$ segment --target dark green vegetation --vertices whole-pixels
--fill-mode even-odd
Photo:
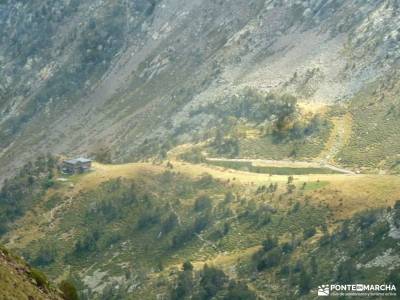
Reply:
[[[55,219],[33,225],[22,209],[18,224],[9,220],[13,225],[5,230],[18,230],[19,226],[35,226],[40,234],[18,250],[35,266],[47,274],[53,280],[68,280],[61,283],[59,287],[67,299],[122,299],[154,299],[159,293],[170,299],[213,299],[252,299],[258,296],[269,298],[276,296],[303,298],[313,297],[315,287],[320,284],[349,281],[353,282],[368,278],[378,283],[396,279],[398,246],[396,241],[399,229],[400,203],[393,208],[364,211],[347,220],[333,221],[333,208],[315,199],[324,193],[313,193],[329,184],[325,181],[311,182],[301,185],[291,175],[282,183],[270,182],[267,175],[265,185],[245,187],[216,179],[206,173],[196,179],[181,174],[171,164],[158,174],[142,170],[134,179],[120,178],[109,180],[73,195],[68,193],[68,184],[38,185],[38,195],[47,201],[33,201],[35,214],[48,215],[51,210]],[[39,286],[47,286],[47,279],[37,270],[32,275]],[[387,258],[392,260],[391,274],[387,274]],[[69,178],[75,181],[83,180],[87,174]],[[48,180],[46,171],[40,178]],[[354,273],[354,265],[362,266]],[[20,174],[14,180],[21,180]],[[12,186],[13,179],[7,185]]]
[[[159,175],[143,175],[134,180],[118,179],[109,181],[102,184],[96,189],[83,192],[73,198],[72,204],[57,212],[57,223],[54,228],[46,224],[41,228],[46,234],[33,241],[22,249],[22,253],[33,264],[47,273],[54,279],[59,277],[67,264],[70,268],[66,275],[78,288],[82,299],[107,299],[107,293],[120,293],[121,299],[133,297],[128,291],[135,282],[140,282],[143,287],[135,290],[135,294],[141,295],[147,299],[152,299],[154,295],[149,287],[155,282],[146,277],[153,272],[159,276],[164,276],[164,270],[182,262],[182,258],[194,261],[209,259],[225,251],[239,251],[259,245],[266,235],[277,234],[285,235],[296,232],[303,237],[303,229],[321,226],[326,222],[329,211],[309,204],[293,203],[296,192],[295,186],[287,194],[279,196],[280,206],[273,203],[279,199],[275,189],[262,191],[242,191],[226,182],[219,181],[206,174],[196,180],[191,179],[172,171],[167,171]],[[51,187],[53,195],[44,204],[35,202],[37,210],[44,214],[68,200],[61,192],[66,188],[61,185]],[[211,294],[232,295],[237,293],[242,289],[224,275],[220,275],[224,279],[214,287],[209,287],[205,282],[203,288],[212,288]],[[169,290],[171,278],[155,290]],[[113,281],[118,281],[121,287],[117,292],[113,287]],[[286,205],[294,207],[286,214]],[[202,293],[200,287],[196,287],[194,293]],[[42,185],[42,193],[48,188]],[[64,283],[63,288],[69,290]]]
[[[245,189],[217,180],[206,174],[195,180],[176,173],[173,169],[157,175],[144,173],[134,179],[116,179],[105,182],[95,189],[83,191],[74,197],[68,209],[57,210],[57,223],[50,228],[46,225],[40,229],[46,233],[24,247],[21,252],[37,267],[49,274],[51,278],[67,277],[70,281],[61,283],[60,288],[71,299],[77,299],[73,286],[77,286],[81,299],[110,299],[111,294],[120,299],[153,299],[158,294],[164,294],[167,299],[184,299],[192,297],[199,299],[255,299],[256,295],[262,295],[267,298],[284,294],[288,297],[310,297],[318,284],[349,280],[361,280],[365,275],[379,283],[391,279],[385,273],[386,268],[372,263],[387,251],[393,256],[398,246],[396,240],[388,235],[389,229],[395,230],[399,223],[400,209],[398,204],[392,210],[379,210],[362,213],[339,225],[339,229],[329,234],[328,227],[332,217],[332,211],[328,206],[311,204],[312,196],[306,192],[323,187],[327,184],[323,182],[302,186],[295,185],[292,177],[282,186],[272,183],[263,187]],[[63,196],[64,185],[50,187],[52,195],[45,205],[36,202],[36,208],[45,213],[69,200]],[[205,265],[195,269],[190,262],[206,262],[227,252],[233,257],[228,264]],[[337,262],[341,260],[365,266],[356,274],[350,274],[346,264],[336,269]],[[47,282],[38,271],[33,273],[39,285],[45,286]],[[265,280],[279,287],[279,291],[265,287]],[[178,270],[183,263],[183,271]],[[70,266],[65,273],[65,266]]]
[[[254,300],[257,298],[255,293],[249,290],[246,284],[237,282],[229,279],[229,277],[222,271],[214,267],[210,267],[206,264],[200,272],[193,272],[190,262],[183,265],[183,271],[178,273],[171,292],[168,299],[175,300],[192,299],[205,300],[212,299],[235,300]]]
[[[210,160],[206,163],[213,165],[244,171],[258,173],[266,174],[283,175],[296,175],[319,174],[335,174],[339,173],[327,168],[315,168],[311,167],[307,168],[285,167],[278,167],[258,166],[254,166],[251,162],[231,161],[214,161]]]
[[[241,156],[248,157],[269,158],[280,159],[286,157],[301,158],[317,156],[322,150],[330,132],[331,126],[329,122],[318,114],[305,116],[299,110],[296,97],[288,95],[265,94],[252,89],[246,89],[239,94],[222,100],[217,103],[207,105],[198,109],[192,113],[214,115],[218,123],[215,128],[215,133],[207,149],[211,154],[220,156],[235,157]]]
[[[353,118],[352,135],[348,145],[344,147],[337,157],[344,164],[361,168],[365,167],[370,170],[381,169],[387,169],[392,172],[398,173],[400,164],[398,154],[398,150],[400,146],[399,129],[400,124],[399,111],[399,100],[398,95],[400,88],[398,81],[398,74],[394,73],[391,77],[384,80],[380,80],[366,87],[363,91],[356,95],[349,105],[349,109]]]
[[[6,232],[10,223],[22,216],[41,200],[47,190],[55,185],[55,179],[54,177],[57,172],[57,162],[55,158],[51,156],[44,156],[38,158],[35,162],[26,164],[12,180],[6,180],[3,185],[0,191],[0,235]]]
[[[222,99],[216,103],[208,104],[192,112],[193,115],[204,113],[209,114],[215,114],[218,118],[227,120],[229,117],[242,118],[250,122],[253,122],[259,124],[268,121],[275,120],[275,126],[277,130],[285,128],[297,111],[297,101],[296,97],[289,95],[284,95],[264,94],[252,89],[245,89],[240,94]],[[295,136],[300,134],[300,132],[288,132]]]
[[[279,283],[279,289],[274,292],[281,297],[295,298],[309,294],[311,289],[315,290],[318,285],[336,283],[347,284],[351,282],[371,282],[393,284],[398,285],[400,281],[399,273],[400,269],[398,253],[399,249],[398,237],[392,233],[399,232],[400,201],[392,208],[363,212],[344,222],[333,233],[329,233],[323,226],[318,238],[313,244],[306,241],[314,236],[315,232],[311,232],[303,237],[293,237],[286,241],[280,241],[276,238],[267,238],[263,243],[263,247],[245,264],[240,264],[241,276],[246,277],[257,272],[257,276],[254,285],[261,287],[265,284],[265,280],[272,275]],[[316,294],[310,293],[310,299],[314,298]],[[297,290],[292,288],[297,286]]]

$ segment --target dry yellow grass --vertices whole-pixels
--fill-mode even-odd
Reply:
[[[236,274],[234,269],[232,269],[232,266],[236,265],[237,261],[246,260],[258,251],[262,246],[254,246],[246,249],[243,249],[239,251],[235,252],[224,253],[215,255],[213,258],[202,260],[191,261],[194,270],[199,271],[203,269],[204,265],[213,266],[218,266],[218,268],[222,270],[231,278],[235,278]],[[182,269],[182,263],[174,264],[169,265],[164,269],[164,273],[169,274],[171,270]],[[149,276],[157,277],[159,275],[156,273],[154,273]]]
[[[80,178],[71,191],[74,195],[75,194],[83,190],[90,189],[104,182],[121,177],[122,178],[135,178],[139,174],[159,173],[165,170],[165,166],[148,163],[132,163],[116,165],[107,165],[94,162],[93,165],[93,171],[87,174],[81,175],[80,174]]]
[[[299,107],[301,112],[304,114],[310,114],[308,113],[315,114],[324,114],[329,110],[329,106],[325,103],[321,102],[315,102],[303,101],[299,101],[298,104]]]
[[[330,182],[328,186],[322,189],[310,192],[313,194],[315,201],[320,201],[327,204],[333,208],[337,208],[339,217],[348,217],[355,212],[368,208],[372,208],[392,205],[398,199],[400,199],[400,177],[388,175],[366,175],[362,174],[358,175],[334,174],[313,174],[311,175],[298,175],[294,176],[294,182],[300,186],[303,182],[310,182],[325,181]],[[274,182],[286,184],[288,176],[253,173],[202,164],[192,164],[184,162],[172,161],[173,169],[175,171],[191,177],[198,177],[206,173],[220,180],[229,181],[233,184],[237,185],[254,186],[267,184]],[[82,176],[82,178],[76,185],[72,192],[76,193],[85,189],[89,189],[103,182],[111,179],[120,177],[127,178],[133,178],[139,174],[149,174],[160,173],[168,169],[163,165],[156,165],[148,163],[137,163],[118,165],[106,165],[95,163],[93,172]]]
[[[187,175],[196,177],[206,173],[211,174],[214,178],[224,180],[229,180],[235,183],[248,185],[253,184],[259,185],[271,182],[287,182],[288,175],[273,175],[258,173],[254,173],[214,166],[203,164],[192,164],[184,162],[180,162],[174,161],[173,164],[175,170]],[[341,179],[346,180],[351,177],[360,178],[365,175],[354,175],[352,176],[344,174],[314,174],[310,175],[294,175],[295,180],[302,181],[302,182],[307,181],[328,180],[326,181],[335,180],[339,180]]]
[[[28,274],[29,268],[15,259],[5,255],[0,250],[0,300],[8,300],[33,299],[37,300],[62,299],[54,291],[50,292],[44,292],[34,284],[32,278]]]
[[[333,211],[335,219],[342,219],[351,217],[353,214],[365,209],[392,206],[396,200],[400,199],[400,177],[388,175],[366,175],[362,174],[358,175],[334,174],[314,174],[312,175],[298,175],[294,176],[294,183],[300,186],[305,182],[309,183],[320,181],[326,181],[330,183],[327,187],[314,191],[306,192],[312,195],[311,199],[316,204],[322,203],[328,204]],[[173,162],[175,170],[190,176],[199,176],[202,174],[207,173],[220,180],[229,180],[233,184],[252,186],[263,185],[276,182],[283,186],[287,183],[288,176],[273,175],[252,173],[230,169],[225,169],[221,167],[202,165],[196,165],[179,162]]]
[[[208,266],[217,266],[221,269],[225,271],[230,277],[234,277],[235,275],[230,269],[230,267],[236,264],[239,260],[246,259],[256,253],[262,246],[255,246],[239,251],[241,252],[232,252],[223,254],[219,254],[212,258],[204,261],[196,261],[192,262],[195,270],[201,270],[206,263]]]
[[[133,178],[139,174],[153,173],[159,173],[165,169],[165,167],[148,163],[140,163],[116,165],[106,165],[98,163],[93,163],[93,170],[89,173],[76,176],[73,180],[77,182],[71,189],[68,182],[62,187],[56,190],[50,189],[46,195],[44,201],[34,208],[23,217],[16,221],[14,228],[6,235],[5,240],[9,240],[6,245],[11,248],[25,248],[29,243],[42,237],[50,230],[55,227],[58,221],[56,217],[56,210],[67,209],[73,202],[74,197],[82,191],[92,189],[102,183],[115,178]],[[40,205],[49,199],[56,192],[62,194],[65,200],[50,212],[44,213]]]
[[[345,219],[350,217],[355,213],[368,209],[392,206],[400,197],[400,178],[397,176],[380,176],[376,175],[370,176],[366,175],[364,176],[351,176],[346,179],[336,177],[331,179],[329,186],[320,190],[312,192],[313,196],[312,198],[314,202],[328,204],[333,211],[335,219]]]

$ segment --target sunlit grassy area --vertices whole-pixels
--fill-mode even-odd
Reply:
[[[91,172],[71,177],[48,190],[43,201],[39,203],[28,213],[17,221],[5,239],[9,245],[34,261],[44,247],[56,248],[54,261],[42,267],[53,278],[67,277],[72,273],[85,274],[83,278],[95,290],[101,288],[98,272],[103,272],[108,280],[122,276],[128,270],[137,276],[143,272],[147,273],[146,285],[137,292],[147,300],[155,296],[150,290],[160,277],[167,276],[181,265],[184,259],[192,261],[196,270],[200,270],[205,264],[216,265],[232,276],[238,276],[231,268],[240,260],[245,266],[259,250],[261,241],[267,236],[276,235],[283,241],[290,240],[293,234],[300,238],[306,228],[321,228],[326,225],[329,230],[334,230],[340,221],[352,218],[355,214],[365,210],[391,206],[400,196],[400,177],[387,175],[304,174],[296,175],[286,166],[278,167],[282,172],[281,176],[227,168],[206,163],[198,164],[170,160],[169,162],[114,165],[94,164]],[[77,241],[92,238],[90,233],[100,231],[95,252],[85,252],[78,255],[74,254]],[[206,222],[198,233],[187,236],[181,245],[175,248],[171,246],[174,236],[178,236],[205,217]],[[210,199],[209,208],[195,210],[196,199],[205,195]],[[178,216],[170,232],[164,234],[161,226],[172,215]],[[153,212],[157,217],[148,216],[150,224],[140,230],[137,223],[148,212]],[[165,283],[155,289],[159,291],[167,289]],[[271,185],[277,188],[273,191],[267,191]],[[136,186],[132,193],[131,183]],[[304,169],[310,172],[306,164]]]
[[[303,167],[302,168],[298,167],[284,167],[262,166],[257,166],[250,162],[244,162],[236,161],[238,162],[228,161],[208,161],[209,164],[218,166],[226,168],[257,173],[276,175],[296,175],[319,174],[335,174],[339,173],[327,168]]]

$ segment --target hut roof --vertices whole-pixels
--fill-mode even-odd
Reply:
[[[80,163],[85,163],[92,162],[92,160],[90,159],[85,158],[81,157],[77,158],[63,161],[65,162],[65,163],[74,165]]]

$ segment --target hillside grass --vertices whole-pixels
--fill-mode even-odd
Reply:
[[[106,165],[95,163],[93,172],[72,177],[48,190],[44,199],[31,212],[18,220],[5,238],[13,248],[35,263],[44,249],[51,249],[54,257],[49,264],[39,266],[55,280],[79,274],[82,284],[91,287],[90,299],[96,299],[107,284],[117,281],[123,286],[134,278],[143,284],[135,291],[144,299],[154,299],[155,291],[166,293],[172,280],[168,274],[176,271],[185,259],[193,261],[196,270],[200,270],[205,263],[219,266],[232,277],[239,275],[232,268],[236,261],[248,261],[260,248],[260,244],[267,236],[277,235],[283,240],[289,240],[292,234],[300,238],[306,228],[317,228],[317,233],[325,226],[334,230],[339,222],[351,218],[358,212],[392,205],[400,197],[399,178],[395,176],[326,174],[293,175],[294,190],[289,192],[288,175],[273,175],[243,171],[205,164],[192,164],[172,160],[168,163],[144,163],[120,165]],[[171,247],[173,237],[180,235],[203,217],[207,224],[197,233],[188,235],[177,247]],[[91,240],[93,232],[99,232],[94,244],[96,249],[74,255],[77,241]],[[138,221],[149,212],[153,212],[157,218],[142,229],[138,228]],[[211,207],[199,210],[194,209],[196,200],[205,195],[209,198]],[[176,219],[170,232],[163,234],[162,225],[172,215],[179,216],[180,223]],[[269,192],[261,187],[277,183],[277,191]]]
[[[57,299],[61,299],[61,298],[53,287],[48,286],[44,288],[40,287],[38,282],[35,280],[37,271],[28,266],[21,258],[14,256],[6,249],[0,246],[0,299],[35,299],[40,300]]]
[[[258,138],[246,138],[240,140],[240,157],[257,158],[264,158],[280,160],[290,157],[298,159],[308,159],[316,157],[323,151],[326,142],[329,137],[331,130],[330,127],[324,129],[316,136],[300,141],[296,141],[276,142],[272,136],[266,136]]]
[[[352,132],[348,142],[336,156],[336,160],[345,165],[353,166],[373,172],[381,170],[397,173],[399,164],[399,155],[398,150],[400,146],[399,130],[400,124],[397,95],[400,90],[399,84],[393,81],[385,82],[378,81],[370,85],[355,96],[349,104],[347,109],[350,113],[352,117]]]

